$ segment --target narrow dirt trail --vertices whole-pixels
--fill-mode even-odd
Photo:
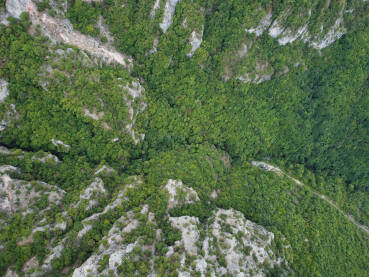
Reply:
[[[252,161],[251,164],[252,166],[256,166],[264,170],[271,171],[275,172],[276,173],[281,176],[285,176],[290,179],[292,180],[298,185],[302,187],[305,186],[309,188],[312,192],[313,194],[326,202],[337,210],[351,222],[357,227],[361,229],[363,231],[368,235],[369,235],[369,229],[368,227],[357,222],[353,217],[353,216],[345,212],[336,205],[333,200],[332,200],[325,195],[320,193],[309,186],[296,179],[284,172],[279,168],[264,162],[256,161]]]

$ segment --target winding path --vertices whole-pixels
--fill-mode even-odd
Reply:
[[[335,204],[334,201],[329,198],[325,195],[320,193],[313,189],[309,186],[294,178],[284,172],[279,168],[264,162],[256,161],[252,161],[250,165],[255,166],[268,171],[272,171],[276,173],[281,176],[285,176],[292,180],[298,185],[302,187],[305,186],[309,188],[312,192],[315,195],[325,201],[330,205],[340,212],[343,215],[351,222],[357,227],[361,229],[363,231],[368,235],[369,235],[369,228],[366,226],[359,223],[354,219],[352,215],[346,213]]]

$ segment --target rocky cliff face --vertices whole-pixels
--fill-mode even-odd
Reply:
[[[36,5],[32,0],[8,0],[6,3],[6,11],[8,15],[19,19],[22,13],[26,12],[30,15],[30,19],[34,25],[39,25],[43,33],[55,42],[60,42],[75,46],[99,58],[108,63],[114,62],[122,65],[128,69],[131,69],[133,60],[121,53],[115,50],[112,46],[103,44],[96,39],[85,35],[79,32],[74,30],[72,25],[67,19],[52,17],[46,13],[38,12]],[[61,15],[64,14],[60,10]]]
[[[68,209],[64,205],[67,193],[59,188],[39,181],[29,182],[16,179],[8,175],[22,174],[21,170],[13,166],[1,166],[0,199],[0,210],[12,216],[18,215],[24,218],[31,216],[35,217],[33,226],[29,233],[18,240],[18,245],[25,246],[31,244],[42,234],[51,232],[52,239],[45,246],[48,252],[42,260],[33,257],[25,263],[22,270],[25,276],[41,276],[54,274],[56,265],[60,263],[70,251],[70,247],[81,247],[93,237],[98,234],[98,230],[107,223],[109,227],[100,239],[100,243],[84,261],[77,261],[75,268],[66,268],[62,271],[69,272],[75,277],[108,274],[115,277],[130,272],[131,263],[142,263],[142,271],[139,276],[157,276],[170,271],[162,271],[162,262],[171,262],[170,272],[175,272],[180,276],[192,276],[196,274],[200,276],[215,276],[227,274],[238,276],[265,276],[270,269],[283,267],[288,270],[284,257],[274,252],[273,247],[274,234],[263,227],[248,220],[239,212],[234,210],[214,209],[205,223],[195,216],[171,216],[172,211],[185,206],[190,207],[201,201],[196,191],[188,187],[179,180],[170,179],[156,193],[164,197],[166,219],[170,227],[178,234],[171,247],[166,246],[166,231],[161,223],[163,215],[159,216],[153,211],[150,204],[144,204],[132,209],[128,208],[134,191],[139,191],[145,186],[141,178],[136,176],[129,177],[124,184],[112,194],[108,192],[106,182],[112,174],[116,174],[115,170],[107,166],[98,167],[90,184],[73,197]],[[62,162],[53,155],[37,154],[32,161],[42,163],[47,162],[51,166],[62,166]],[[2,148],[2,156],[22,160],[30,154]],[[18,276],[10,267],[7,272],[7,276]],[[216,199],[216,191],[209,196]],[[57,217],[50,216],[58,210]],[[42,158],[49,157],[47,161]]]
[[[21,64],[30,73],[37,72],[31,80],[20,80],[20,75],[8,77],[6,69],[0,80],[0,145],[0,197],[0,251],[14,247],[19,251],[16,265],[12,260],[5,263],[6,276],[19,276],[16,272],[33,277],[61,274],[76,277],[99,276],[264,276],[293,274],[288,261],[292,260],[288,244],[278,228],[259,221],[249,221],[241,211],[243,207],[227,206],[227,195],[218,186],[232,169],[232,157],[222,149],[222,157],[202,153],[204,144],[215,149],[239,146],[233,142],[217,146],[212,140],[224,135],[226,128],[213,131],[211,126],[187,125],[192,112],[201,114],[197,119],[217,126],[221,121],[244,120],[232,114],[225,119],[217,114],[201,116],[214,108],[219,114],[227,112],[228,104],[240,99],[226,94],[208,107],[199,95],[210,86],[210,78],[219,77],[219,91],[246,83],[260,84],[285,75],[304,64],[310,56],[304,57],[304,52],[292,53],[293,45],[317,56],[346,33],[353,8],[349,1],[326,1],[296,10],[289,6],[278,10],[271,4],[251,4],[245,16],[235,17],[232,9],[228,16],[230,24],[221,28],[241,27],[240,31],[231,29],[227,36],[222,37],[218,22],[212,26],[211,18],[220,16],[222,4],[217,2],[218,7],[207,6],[200,1],[182,0],[151,0],[149,8],[142,9],[157,28],[140,53],[145,61],[161,62],[154,66],[139,63],[133,44],[128,47],[132,57],[117,50],[127,46],[120,39],[119,32],[127,32],[127,22],[118,28],[118,32],[109,31],[108,20],[99,13],[96,27],[106,40],[81,33],[66,17],[67,2],[49,1],[53,12],[38,10],[36,0],[7,0],[0,20],[8,25],[15,20],[6,21],[7,15],[23,21],[22,13],[27,12],[32,25],[21,34],[35,36],[41,45],[37,50],[44,53],[37,69]],[[175,94],[165,82],[143,80],[149,75],[186,71],[185,67],[204,70],[198,75],[215,74],[204,80],[204,86],[195,86],[196,78],[187,76],[181,89],[196,96]],[[189,156],[176,160],[169,151],[177,151],[178,156],[187,151],[202,158],[185,168]],[[283,175],[281,169],[253,161],[252,165]],[[83,1],[92,5],[111,5],[110,1]],[[164,107],[170,111],[164,116],[151,120]],[[29,91],[22,91],[15,83],[27,82]],[[129,2],[118,1],[120,9],[128,8]],[[166,157],[175,169],[171,171],[164,162]],[[189,187],[183,172],[190,177],[193,187]],[[231,188],[249,185],[241,180]],[[12,238],[11,244],[2,240],[5,235]],[[180,106],[180,98],[185,95],[186,105]],[[32,52],[32,47],[25,50],[19,45],[18,51]],[[164,120],[175,116],[180,123]],[[203,161],[209,162],[211,170],[206,170]],[[13,227],[22,229],[13,235]],[[163,153],[163,160],[153,159]],[[214,180],[211,185],[205,184],[205,180]],[[168,45],[179,51],[175,55]],[[280,213],[284,215],[284,207],[278,207]],[[233,114],[246,112],[240,108]],[[146,165],[155,160],[155,167]],[[285,54],[283,59],[277,58],[280,53]],[[5,62],[0,59],[0,71]],[[160,140],[153,142],[159,132]],[[268,143],[277,138],[270,136]],[[49,39],[38,36],[38,32]]]

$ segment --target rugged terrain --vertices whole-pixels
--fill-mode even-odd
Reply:
[[[87,1],[41,0],[5,0],[0,4],[0,275],[9,276],[355,276],[366,276],[369,265],[369,204],[368,185],[369,169],[368,58],[369,52],[368,3],[364,1],[286,1],[150,0],[144,1],[122,0]]]

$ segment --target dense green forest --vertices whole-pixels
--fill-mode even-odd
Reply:
[[[134,58],[134,65],[131,72],[117,64],[107,64],[72,45],[54,43],[33,26],[27,14],[23,13],[20,20],[9,18],[10,25],[0,25],[0,78],[8,83],[9,96],[0,105],[2,119],[11,119],[0,135],[0,145],[10,150],[8,154],[0,153],[0,164],[16,166],[21,171],[8,174],[13,178],[29,182],[42,192],[42,181],[66,191],[61,204],[51,203],[45,195],[30,205],[34,213],[0,214],[0,276],[12,267],[20,276],[25,262],[35,256],[41,266],[53,247],[62,242],[65,246],[60,257],[54,259],[48,276],[72,276],[73,271],[105,244],[104,238],[120,217],[133,211],[139,227],[124,239],[126,244],[141,239],[145,245],[155,241],[154,230],[158,227],[164,234],[151,254],[138,252],[120,265],[117,272],[123,276],[146,276],[151,270],[146,257],[156,256],[154,270],[161,276],[178,276],[179,256],[168,258],[165,253],[180,239],[180,232],[170,224],[168,217],[196,216],[204,227],[211,219],[212,211],[217,208],[238,210],[248,219],[275,233],[274,252],[285,259],[289,265],[267,270],[266,276],[367,276],[369,265],[369,236],[332,207],[312,193],[312,189],[329,197],[340,208],[365,226],[369,225],[369,52],[369,31],[368,4],[357,1],[333,1],[324,13],[325,1],[254,1],[183,0],[177,4],[172,24],[165,33],[160,27],[166,2],[161,1],[154,17],[150,15],[155,1],[111,0],[90,3],[68,0],[65,14],[75,29],[104,43],[109,40],[96,25],[101,15],[113,38],[114,48]],[[297,29],[309,22],[306,28],[314,35],[318,33],[321,26],[332,26],[342,9],[356,11],[344,13],[347,33],[328,47],[318,51],[301,39],[283,46],[265,32],[257,37],[244,31],[271,11],[273,21],[283,18],[284,26]],[[167,211],[168,194],[162,189],[169,179],[178,179],[197,192],[200,201]],[[106,193],[92,209],[87,209],[88,200],[77,206],[80,195],[97,176],[103,180]],[[308,185],[301,188],[287,178],[249,165],[253,160],[268,161]],[[261,60],[268,65],[262,74],[270,74],[270,80],[261,83],[241,81],[238,75],[255,70]],[[104,214],[104,209],[132,180],[132,176],[138,176],[142,182],[126,189],[127,198]],[[65,230],[31,232],[44,217],[50,226],[67,218]],[[203,27],[202,43],[191,58],[187,54],[191,49],[188,39],[193,31],[201,32]],[[97,213],[102,213],[85,237],[79,241],[76,235],[85,227],[81,221]],[[38,10],[54,16],[62,1],[38,2]],[[145,203],[155,215],[155,226],[139,211]],[[129,92],[138,81],[142,87],[142,95],[135,99]],[[241,45],[253,44],[244,60],[237,54]],[[136,134],[146,134],[136,143],[126,128],[130,123]],[[96,174],[96,170],[106,165],[112,168],[113,172]],[[133,125],[127,100],[133,104],[136,120]],[[314,11],[308,21],[300,17],[310,9]],[[51,155],[57,158],[42,162],[36,158]],[[99,264],[103,270],[110,259],[106,257]],[[34,238],[28,243],[20,243],[30,236]],[[159,42],[151,52],[155,38]],[[217,198],[211,197],[212,191],[217,191]],[[283,17],[287,8],[291,16]]]

